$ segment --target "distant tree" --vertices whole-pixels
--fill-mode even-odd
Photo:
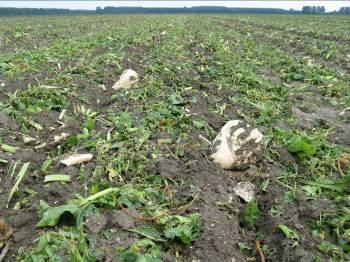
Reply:
[[[312,7],[310,6],[303,6],[302,11],[302,13],[307,14],[311,14],[312,12]]]
[[[324,14],[325,12],[325,7],[323,6],[303,6],[302,11],[303,14]]]
[[[15,16],[24,15],[28,16],[39,15],[64,15],[85,14],[93,14],[96,12],[93,10],[74,10],[64,9],[44,8],[20,8],[4,7],[0,7],[0,16]]]
[[[96,6],[96,13],[99,13],[97,14],[102,13],[102,9],[99,5],[97,8]]]
[[[316,6],[315,8],[315,12],[313,13],[318,14],[324,14],[325,12],[325,7],[323,6]]]
[[[350,7],[341,7],[338,12],[339,14],[346,15],[350,14]]]

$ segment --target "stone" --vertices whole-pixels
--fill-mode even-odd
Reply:
[[[252,183],[248,182],[239,182],[233,189],[235,194],[246,202],[249,202],[253,200],[255,195],[255,187]]]

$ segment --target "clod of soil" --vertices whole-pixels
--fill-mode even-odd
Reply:
[[[110,215],[108,219],[108,224],[111,226],[116,226],[121,228],[125,230],[132,228],[134,228],[136,225],[134,218],[131,217],[123,211],[121,210],[117,210],[110,214]]]
[[[245,202],[249,202],[253,200],[254,199],[255,187],[252,183],[248,182],[239,182],[233,189],[236,195],[243,199]]]
[[[106,226],[107,222],[107,218],[103,215],[98,213],[95,213],[91,215],[85,220],[85,224],[87,228],[87,230],[91,232],[92,233],[98,233]]]

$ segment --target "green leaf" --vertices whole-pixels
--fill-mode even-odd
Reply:
[[[7,208],[11,200],[13,195],[18,189],[18,187],[21,181],[25,175],[27,171],[29,168],[30,162],[26,162],[21,168],[17,176],[16,175],[16,180],[15,184],[11,190],[7,201]]]
[[[193,123],[195,128],[196,126],[197,129],[201,129],[205,127],[206,126],[202,121],[198,121],[194,120]]]
[[[270,183],[269,179],[265,180],[264,180],[260,187],[261,190],[265,192],[266,192],[268,187]]]
[[[253,201],[248,202],[244,208],[243,212],[242,213],[242,220],[243,224],[247,226],[255,224],[258,219],[260,215],[260,211],[258,207],[257,202],[253,200]]]
[[[121,190],[118,188],[108,188],[96,193],[86,198],[82,199],[81,200],[79,204],[81,206],[88,205],[95,201],[96,201],[100,198],[102,198],[112,193],[117,193]]]
[[[73,204],[68,204],[64,205],[55,207],[50,207],[46,210],[43,213],[41,220],[37,223],[36,227],[54,226],[58,223],[60,218],[63,213],[68,212],[75,216],[78,210],[79,210],[78,206],[77,206]]]
[[[124,250],[120,250],[118,251],[119,255],[118,257],[118,261],[125,262],[160,262],[161,260],[159,259],[160,255],[160,248],[153,242],[150,240],[146,239],[144,240],[140,240],[133,243],[128,249]]]
[[[53,159],[49,159],[45,160],[41,167],[41,171],[44,173],[46,173],[51,165],[52,165],[53,161]]]
[[[175,220],[173,221],[166,221],[167,224],[171,223],[170,228],[168,225],[168,227],[164,232],[165,237],[171,239],[179,238],[184,244],[188,245],[198,237],[200,232],[201,227],[200,218],[199,214],[193,214],[188,217],[180,216],[175,216],[169,220]]]
[[[11,68],[11,66],[7,63],[1,62],[0,65],[0,70],[6,71],[7,70]]]
[[[305,156],[309,158],[313,156],[315,154],[315,150],[313,146],[308,139],[304,138],[303,137],[298,135],[294,135],[288,143],[288,151],[292,153],[296,153],[301,157]]]
[[[39,124],[31,120],[28,120],[29,124],[33,126],[33,127],[39,131],[43,130],[43,127]]]
[[[191,226],[187,224],[183,225],[180,225],[174,228],[167,229],[165,232],[165,236],[170,239],[179,238],[183,243],[187,245],[191,243],[192,240],[194,240],[192,237],[191,230]]]
[[[240,242],[239,241],[238,246],[241,252],[248,252],[252,249],[249,245],[245,243]]]
[[[45,178],[44,182],[46,183],[51,182],[68,182],[70,181],[70,177],[69,175],[59,174],[52,174],[50,175],[46,175]]]
[[[95,120],[93,119],[88,119],[83,123],[82,127],[87,128],[89,130],[90,130],[94,129],[95,125]]]
[[[288,239],[295,239],[295,240],[299,238],[298,234],[294,231],[287,227],[286,225],[281,224],[279,225],[278,226],[278,227],[285,235]]]
[[[148,227],[142,227],[144,228],[136,229],[132,229],[128,231],[135,232],[152,240],[157,241],[163,242],[166,241],[165,239],[161,238],[161,234],[154,228]]]
[[[174,93],[171,96],[170,94],[169,101],[170,103],[174,105],[180,105],[184,103],[184,102],[183,98],[178,94]]]
[[[39,215],[39,217],[42,217],[45,211],[49,208],[51,207],[45,202],[46,201],[40,200],[39,203],[38,211]]]
[[[79,141],[79,139],[78,135],[71,135],[73,136],[69,136],[66,140],[66,144],[71,147],[78,145]]]
[[[13,146],[2,143],[1,145],[1,149],[4,151],[11,153],[15,153],[18,148]]]
[[[304,78],[305,77],[301,74],[297,73],[293,74],[292,74],[291,78],[294,80],[303,80]]]
[[[0,163],[5,164],[9,163],[8,162],[8,161],[4,159],[0,159]]]
[[[348,189],[350,184],[350,175],[347,175],[343,177],[336,181],[335,181],[328,179],[318,179],[318,180],[314,182],[312,181],[304,183],[312,186],[315,186],[321,188],[342,192]]]
[[[319,191],[319,187],[310,185],[304,185],[306,186],[301,186],[301,190],[302,188],[305,192],[307,196],[313,197],[317,196],[317,195]]]

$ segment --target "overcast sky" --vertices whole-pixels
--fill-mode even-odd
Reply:
[[[326,7],[326,11],[338,10],[341,6],[350,6],[350,1],[284,1],[54,1],[0,1],[0,7],[27,7],[50,8],[88,9],[95,9],[97,5],[102,7],[107,6],[132,6],[155,7],[188,7],[202,5],[209,5],[233,7],[268,7],[289,9],[292,8],[296,10],[301,10],[302,6],[307,5],[321,5]]]

